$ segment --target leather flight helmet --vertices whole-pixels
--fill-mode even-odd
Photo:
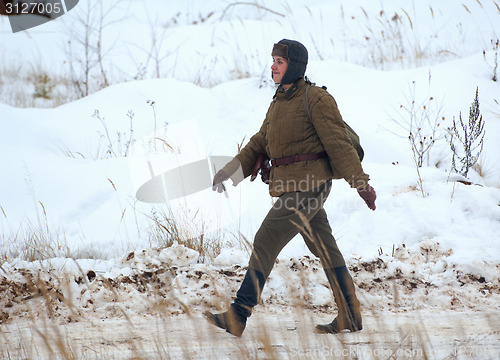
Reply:
[[[305,46],[299,42],[294,40],[284,39],[273,45],[272,56],[280,56],[288,59],[288,67],[281,81],[280,85],[290,84],[294,83],[296,80],[304,77],[306,68],[308,61],[308,52]]]

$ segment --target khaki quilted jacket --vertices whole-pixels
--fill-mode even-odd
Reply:
[[[261,153],[267,154],[269,158],[280,158],[300,154],[327,152],[328,158],[307,161],[303,161],[271,168],[269,190],[271,196],[279,196],[286,192],[303,191],[310,191],[332,178],[344,178],[354,188],[364,187],[368,182],[369,176],[364,173],[358,156],[347,133],[340,113],[333,97],[324,89],[317,87],[312,87],[308,94],[312,118],[311,122],[306,113],[303,101],[307,84],[302,78],[286,91],[279,87],[270,105],[263,123],[260,129],[241,150],[239,154],[222,169],[228,174],[235,174],[241,165],[244,178],[250,175],[257,157]],[[235,186],[241,179],[236,179],[231,176]]]

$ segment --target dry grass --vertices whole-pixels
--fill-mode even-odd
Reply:
[[[0,102],[16,107],[23,108],[31,107],[40,108],[52,108],[73,101],[77,99],[69,81],[63,73],[57,73],[53,70],[39,64],[36,65],[25,62],[2,61],[0,64]]]
[[[167,207],[159,210],[153,209],[149,217],[150,223],[148,233],[148,237],[150,245],[161,249],[170,247],[176,244],[182,245],[190,249],[197,251],[200,255],[200,262],[204,262],[212,260],[219,255],[224,245],[224,239],[220,232],[205,234],[205,230],[207,226],[203,219],[199,219],[197,212],[191,215],[187,212],[180,216],[174,216],[171,209]]]
[[[408,296],[404,278],[392,282],[381,301],[390,301],[392,309],[383,311],[372,306],[364,309],[364,331],[354,334],[324,335],[312,333],[316,322],[330,322],[336,309],[332,306],[314,305],[314,300],[308,292],[309,278],[320,266],[318,260],[301,260],[281,267],[273,276],[285,276],[282,280],[287,286],[289,293],[285,295],[286,303],[281,303],[279,299],[268,295],[250,319],[244,337],[236,339],[205,322],[199,313],[207,307],[221,309],[230,302],[245,269],[234,267],[230,270],[193,267],[181,269],[169,268],[168,264],[151,263],[155,269],[138,267],[129,275],[108,278],[92,271],[78,273],[68,276],[51,268],[36,270],[18,269],[16,274],[0,269],[8,277],[0,277],[0,292],[8,301],[0,314],[0,358],[47,358],[70,359],[108,358],[159,359],[179,358],[186,359],[283,359],[306,358],[361,359],[449,359],[471,354],[480,359],[495,359],[498,346],[494,345],[498,314],[468,312],[466,319],[451,312],[440,316],[438,309],[424,310],[421,317],[416,309],[408,312]],[[193,304],[185,301],[183,294],[187,287],[207,291],[210,296],[204,297],[201,291]],[[180,228],[161,224],[162,234],[179,238]],[[377,262],[371,263],[358,263],[367,271],[376,271]],[[310,236],[306,220],[301,229]],[[361,270],[352,268],[353,274],[357,276]],[[431,313],[435,313],[431,322],[427,317]],[[199,282],[195,287],[185,282]],[[361,303],[370,303],[361,296]],[[359,289],[366,291],[362,281]]]
[[[341,17],[344,29],[342,33],[344,45],[350,52],[343,55],[343,60],[382,70],[396,68],[406,68],[419,67],[431,61],[443,61],[459,57],[451,47],[455,45],[449,43],[447,39],[439,36],[441,29],[437,29],[434,37],[423,37],[413,13],[402,8],[395,13],[388,13],[382,9],[377,13],[370,13],[360,6],[361,16],[353,14],[346,14],[341,6]],[[428,8],[429,23],[435,21],[433,7]],[[335,39],[331,38],[331,42],[335,44]],[[361,32],[361,36],[355,35]],[[350,18],[355,21],[350,22]]]
[[[499,314],[470,312],[465,314],[449,312],[442,314],[436,310],[432,319],[427,318],[432,312],[402,311],[396,308],[392,311],[364,310],[364,330],[358,333],[343,333],[336,335],[313,333],[314,325],[318,322],[331,321],[334,308],[322,309],[308,306],[304,298],[306,293],[298,287],[289,300],[290,306],[274,305],[272,298],[257,307],[242,338],[237,339],[205,322],[198,309],[185,303],[170,290],[171,285],[155,286],[164,280],[139,274],[136,285],[142,284],[150,296],[145,297],[144,311],[138,313],[127,306],[128,299],[120,284],[101,278],[87,280],[87,274],[82,273],[81,278],[88,288],[96,280],[110,295],[106,313],[102,318],[74,305],[70,295],[70,279],[54,279],[57,275],[52,274],[50,280],[45,277],[24,273],[26,301],[28,311],[23,317],[8,319],[0,317],[0,359],[36,359],[40,358],[61,359],[127,358],[132,359],[280,359],[310,358],[319,359],[459,359],[464,358],[497,359],[499,345],[495,343]],[[307,283],[303,272],[298,274],[300,283]],[[182,310],[175,315],[171,313],[173,305]],[[294,276],[284,282],[298,281]],[[394,292],[403,291],[395,285]],[[53,286],[57,283],[61,284],[59,288]]]
[[[72,257],[72,253],[67,243],[64,229],[52,225],[42,202],[38,202],[36,210],[36,220],[30,219],[26,219],[17,230],[12,230],[8,225],[7,215],[3,209],[2,230],[0,237],[2,240],[2,245],[0,248],[0,259],[7,261],[15,258],[28,261],[32,261],[43,260],[58,257]]]
[[[341,5],[340,14],[343,29],[340,37],[331,35],[330,39],[323,39],[323,48],[318,46],[316,36],[311,33],[309,37],[318,58],[324,60],[338,58],[378,69],[383,69],[397,67],[406,68],[424,65],[431,61],[441,61],[461,56],[455,53],[456,41],[452,43],[444,36],[439,36],[443,26],[436,24],[436,35],[425,38],[420,35],[419,24],[413,11],[402,8],[392,14],[382,10],[375,13],[369,13],[361,6],[358,13],[346,14]],[[49,71],[39,65],[15,62],[1,61],[0,66],[0,83],[3,89],[0,93],[0,102],[19,107],[54,107],[79,98],[82,85],[80,79],[76,83],[70,79],[73,75]],[[164,49],[165,32],[158,38],[154,31],[151,34],[151,48],[140,48],[147,58],[145,63],[151,63],[149,73],[139,61],[135,60],[140,78],[175,77],[176,61],[171,73],[160,74],[161,64],[168,58],[174,57],[177,50],[169,51]],[[248,69],[255,69],[255,57],[240,50],[237,44],[231,66],[228,73],[231,80],[252,77],[267,78],[269,73],[268,65],[260,64],[263,73],[254,73]],[[138,78],[138,73],[125,73],[104,68],[102,57],[105,53],[100,55],[94,69],[96,73],[88,78],[89,84],[84,85],[89,89],[99,89],[104,86]],[[203,54],[199,69],[192,77],[192,82],[203,87],[213,87],[221,82],[220,71],[215,71],[225,59]],[[281,23],[283,14],[259,4],[250,2],[236,2],[227,5],[220,18],[228,22],[242,22],[241,18],[233,18],[230,14],[232,8],[246,6],[260,8],[263,19],[271,13]],[[319,19],[314,17],[311,9],[305,6],[311,17],[312,22],[319,23],[318,27],[327,29],[330,18],[320,14]],[[473,7],[462,5],[465,11],[472,16],[488,10],[483,6]],[[431,21],[438,22],[434,9],[430,5],[426,16]],[[343,43],[344,52],[334,51],[337,43]],[[292,14],[292,7],[286,3],[282,6],[288,14]],[[125,44],[125,52],[131,53],[130,47],[137,49],[137,45]],[[199,21],[193,21],[192,24],[204,24],[203,15]],[[165,25],[166,27],[175,25],[178,20]],[[155,24],[149,21],[153,31]],[[498,3],[493,1],[494,6],[498,9]],[[492,16],[499,16],[496,11]],[[210,12],[207,18],[215,13]]]

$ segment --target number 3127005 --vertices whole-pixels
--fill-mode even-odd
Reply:
[[[14,4],[10,3],[6,3],[6,13],[14,15],[31,14],[59,14],[63,10],[58,2],[53,3],[37,2],[19,2]]]

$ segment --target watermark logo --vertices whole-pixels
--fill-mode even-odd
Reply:
[[[234,186],[226,186],[223,195],[212,190],[212,183],[214,175],[228,163],[234,157],[225,155],[207,155],[206,147],[195,120],[185,120],[168,126],[165,131],[158,130],[154,133],[148,134],[141,140],[134,143],[129,157],[130,173],[136,199],[141,203],[150,204],[158,211],[167,214],[169,219],[182,227],[185,237],[194,239],[208,233],[216,232],[231,224],[236,223],[247,208],[245,186],[240,185],[237,190]],[[244,178],[241,167],[231,178]]]
[[[12,31],[14,33],[26,30],[43,24],[53,20],[63,15],[71,10],[78,4],[79,0],[0,0],[0,15],[5,15],[9,17]]]
[[[389,359],[406,359],[441,358],[445,359],[468,358],[475,358],[486,359],[499,358],[499,353],[497,348],[493,346],[484,346],[476,344],[453,346],[442,345],[441,347],[434,349],[427,349],[423,346],[414,348],[408,347],[391,348],[372,346],[364,346],[360,344],[346,344],[342,347],[328,346],[309,348],[291,347],[289,354],[293,358],[307,359],[308,358],[315,359],[317,358],[326,359],[330,358],[335,359],[341,358],[364,359],[376,359],[380,358]]]

